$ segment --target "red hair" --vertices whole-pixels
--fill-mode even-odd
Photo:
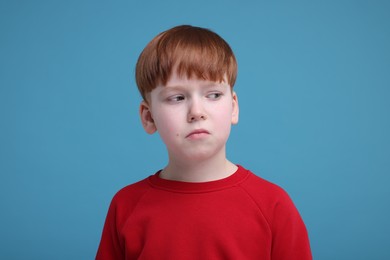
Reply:
[[[195,77],[201,79],[220,82],[226,79],[228,84],[233,88],[237,74],[237,63],[233,52],[228,43],[217,34],[208,29],[186,25],[183,25],[172,28],[157,35],[145,48],[139,56],[136,66],[136,81],[139,91],[146,102],[146,94],[149,93],[160,84],[166,85],[174,69],[179,76],[185,76],[189,78]]]

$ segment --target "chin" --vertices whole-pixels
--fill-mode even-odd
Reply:
[[[198,150],[194,151],[184,154],[181,155],[183,155],[187,158],[185,159],[187,160],[199,162],[205,161],[210,159],[216,156],[221,151],[219,150],[213,150],[206,149],[202,150]]]

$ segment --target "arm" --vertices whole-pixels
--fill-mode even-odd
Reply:
[[[276,260],[288,259],[289,260],[311,260],[312,256],[310,246],[308,235],[305,225],[298,211],[288,195],[284,192],[274,206],[274,212],[271,227],[273,236],[272,243],[272,255],[271,259]]]
[[[111,203],[105,222],[99,247],[96,256],[96,260],[114,260],[125,259],[124,252],[117,230],[117,212],[116,214],[117,208],[114,199]]]

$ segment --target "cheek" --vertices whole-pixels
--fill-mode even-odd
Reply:
[[[169,116],[165,113],[160,113],[156,116],[155,121],[155,123],[158,131],[160,135],[163,139],[171,139],[179,136],[180,131],[179,116],[179,115],[172,114],[176,116]]]
[[[176,150],[176,148],[180,142],[181,138],[181,135],[178,129],[176,128],[171,124],[167,124],[162,128],[157,130],[161,139],[165,145],[169,150]]]
[[[214,109],[215,113],[215,117],[217,122],[222,126],[231,125],[232,114],[233,110],[231,104],[226,102],[227,103],[222,104]]]
[[[217,130],[220,134],[224,136],[228,136],[230,132],[231,126],[231,113],[225,112],[221,112],[223,113],[217,113],[215,116],[215,122],[214,124]]]

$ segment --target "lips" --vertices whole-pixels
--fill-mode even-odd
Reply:
[[[189,133],[186,137],[187,138],[192,138],[190,139],[199,138],[201,137],[209,134],[210,133],[206,130],[202,129],[197,129]]]

